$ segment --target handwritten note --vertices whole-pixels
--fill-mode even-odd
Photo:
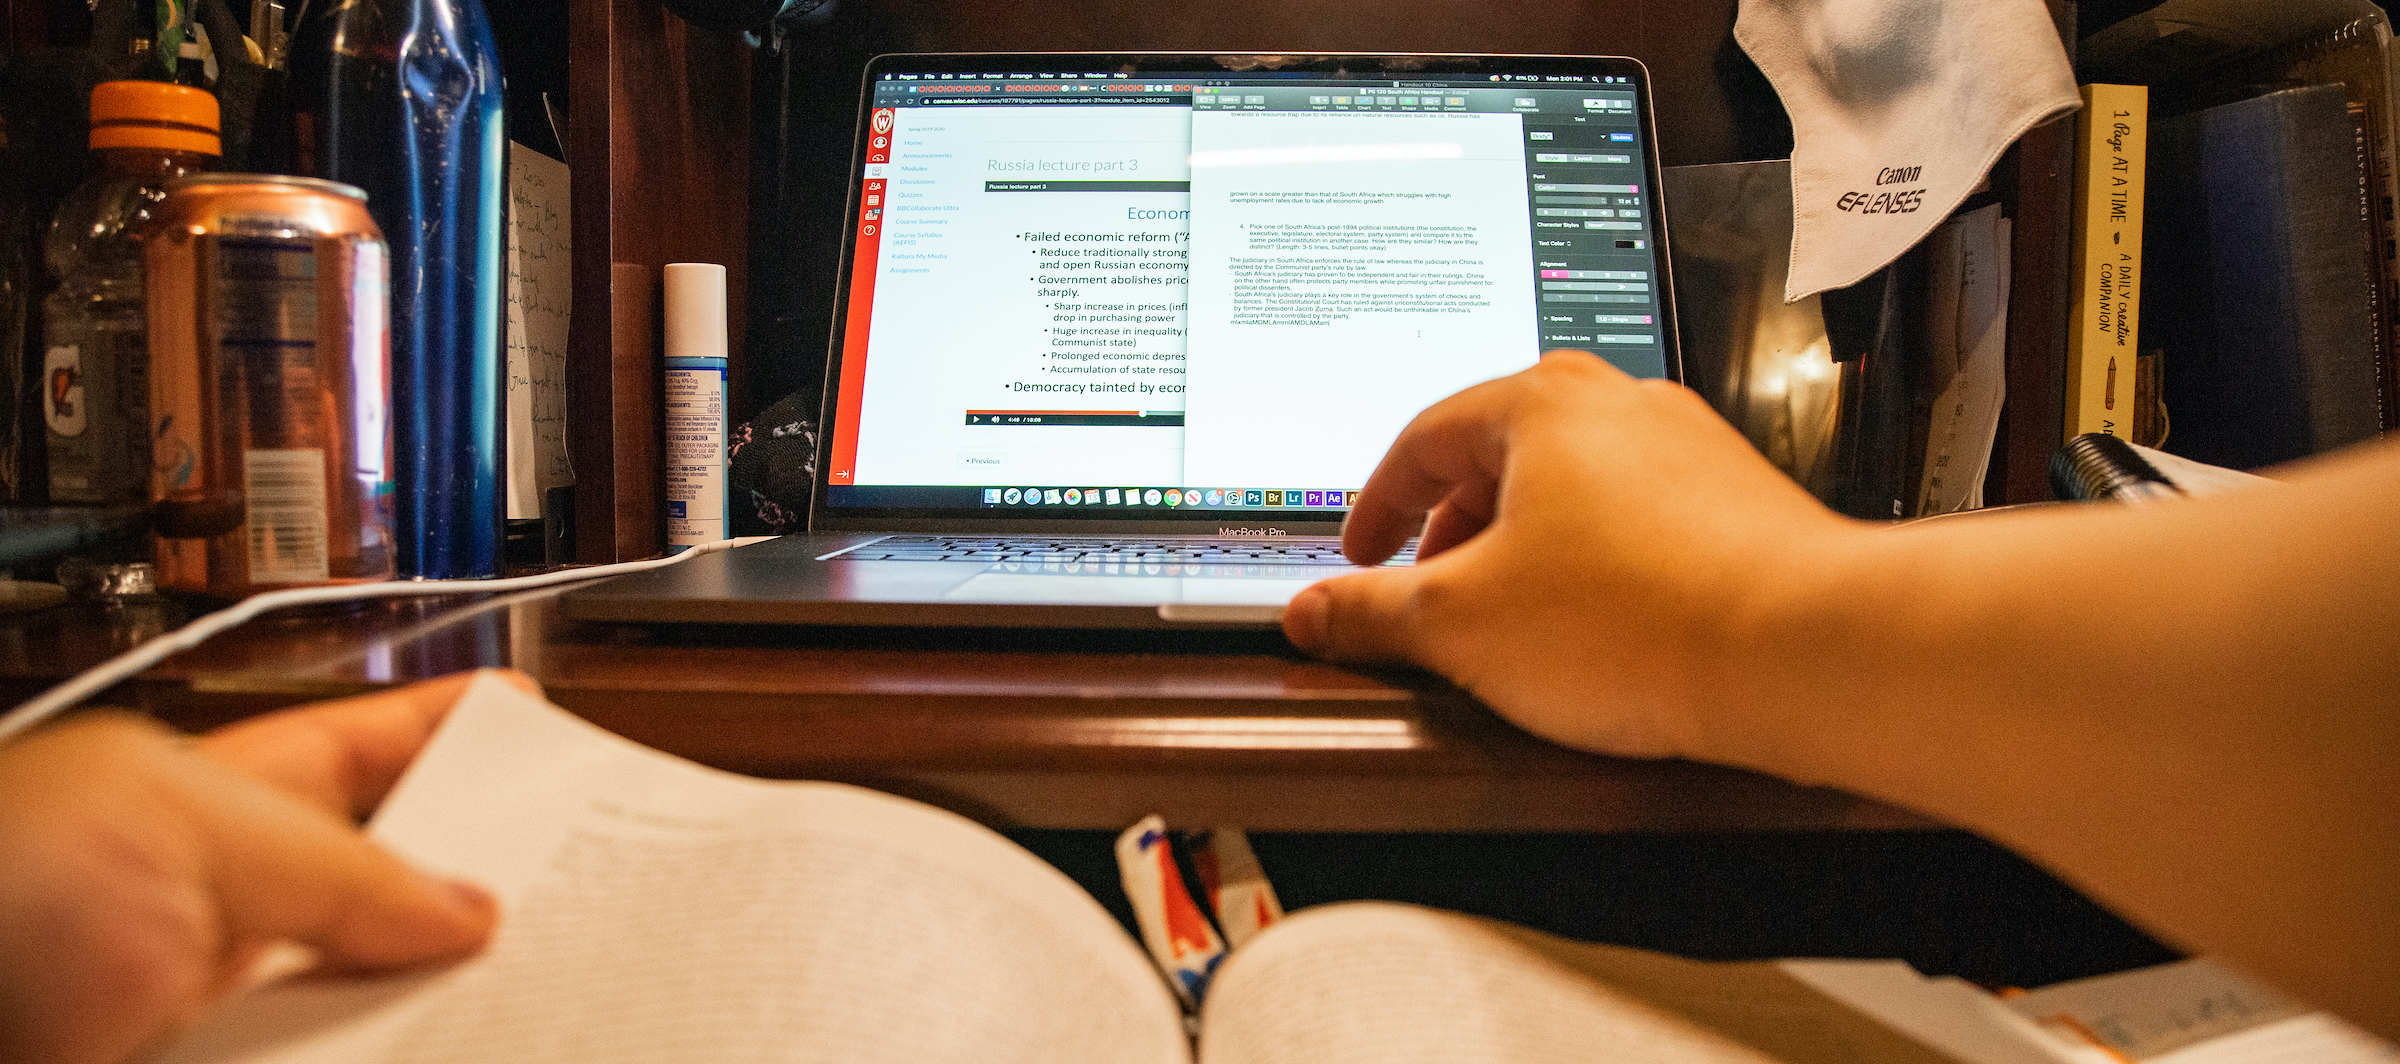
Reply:
[[[507,284],[507,385],[508,439],[507,518],[540,519],[546,490],[575,482],[567,452],[565,367],[572,296],[569,213],[570,172],[566,165],[512,142],[509,153]]]

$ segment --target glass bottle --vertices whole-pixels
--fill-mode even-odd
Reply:
[[[359,186],[391,249],[392,400],[398,565],[402,577],[451,578],[497,575],[500,561],[500,323],[504,141],[501,77],[492,32],[479,0],[345,0],[310,5],[291,41],[288,65],[296,169],[300,174]]]
[[[24,359],[32,346],[26,331],[36,326],[32,293],[41,274],[40,253],[41,234],[34,223],[22,148],[8,143],[15,109],[0,100],[0,498],[13,503],[40,498],[46,493],[27,483],[24,473],[27,453],[39,451],[27,443],[39,439],[40,429]]]
[[[136,237],[173,178],[212,166],[220,153],[217,99],[201,89],[155,81],[118,81],[99,84],[92,93],[90,144],[100,172],[64,199],[47,232],[44,258],[60,286],[45,299],[41,404],[46,428],[49,499],[53,502],[106,504],[142,502],[148,496],[150,472],[146,327],[142,250]]]

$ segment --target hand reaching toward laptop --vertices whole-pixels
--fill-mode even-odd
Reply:
[[[377,971],[460,957],[481,948],[497,917],[492,899],[477,888],[426,877],[364,838],[354,824],[378,804],[472,677],[463,674],[375,694],[276,713],[229,726],[193,741],[132,715],[96,711],[50,726],[0,750],[0,849],[10,871],[0,878],[0,1062],[118,1062],[153,1047],[231,990],[270,944],[296,941],[333,970]]]
[[[1471,388],[1428,409],[1404,430],[1363,490],[1343,536],[1352,561],[1375,564],[1423,528],[1416,566],[1339,576],[1304,591],[1286,608],[1285,631],[1297,647],[1340,661],[1416,663],[1444,675],[1529,731],[1585,750],[1725,762],[1907,805],[2015,848],[2173,943],[2221,956],[2390,1038],[2400,1029],[2400,573],[2400,444],[2368,445],[2277,471],[2282,486],[2143,507],[2063,506],[1893,527],[1834,516],[1766,462],[1695,395],[1669,382],[1636,380],[1583,352],[1551,352],[1532,370]]]
[[[1378,564],[1423,528],[1416,567],[1380,570],[1319,584],[1287,606],[1285,627],[1295,645],[1342,660],[1415,662],[1445,675],[1530,730],[1566,745],[1635,756],[1696,756],[1686,714],[1695,656],[1710,652],[1708,631],[1744,614],[1747,602],[1813,544],[1854,531],[1763,460],[1693,392],[1663,380],[1636,380],[1593,356],[1571,351],[1550,353],[1532,370],[1474,387],[1427,410],[1403,433],[1370,479],[1344,529],[1344,551],[1358,564]],[[1590,701],[1605,691],[1608,713],[1590,713]]]

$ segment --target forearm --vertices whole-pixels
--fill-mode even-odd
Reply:
[[[1344,575],[1309,588],[1286,606],[1285,631],[1300,648],[1345,661],[1410,661],[1440,672],[1525,728],[1560,742],[1617,755],[1702,757],[1853,790],[1925,811],[2014,847],[2175,942],[2222,956],[2388,1035],[2400,1036],[2400,606],[2400,446],[2367,451],[2307,471],[2289,487],[2151,508],[2069,507],[1889,529],[1837,518],[1800,492],[1689,392],[1630,378],[1590,356],[1554,352],[1533,369],[1461,392],[1413,420],[1364,489],[1344,537],[1354,559],[1370,565],[1422,527],[1419,565]]]
[[[2400,1029],[2400,546],[2400,450],[2386,449],[2318,468],[2285,489],[2149,509],[2077,508],[1898,529],[1852,528],[1813,544],[1722,631],[1692,719],[1691,753],[1879,796],[1969,827],[2033,857],[2177,943],[2228,957],[2390,1035]]]

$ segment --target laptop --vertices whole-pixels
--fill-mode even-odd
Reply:
[[[566,596],[569,616],[598,621],[1107,628],[1274,627],[1293,593],[1349,566],[1338,553],[1339,524],[1390,441],[1424,407],[1467,386],[1522,370],[1551,348],[1587,349],[1639,376],[1681,379],[1648,75],[1632,58],[1481,55],[985,54],[882,55],[867,66],[859,120],[809,531],[598,584]]]

